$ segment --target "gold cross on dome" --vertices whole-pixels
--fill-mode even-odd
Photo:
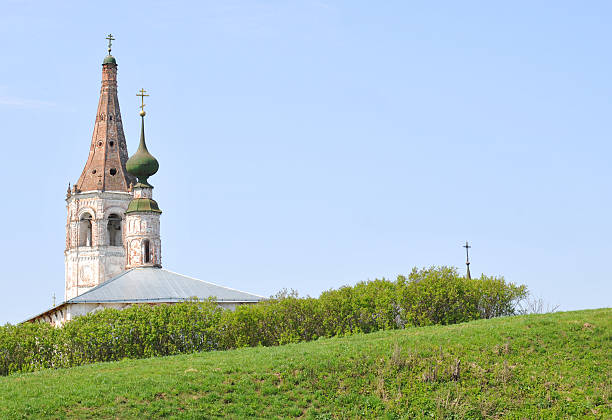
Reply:
[[[112,41],[116,39],[111,35],[113,34],[108,34],[108,35],[105,39],[109,40],[108,41],[108,50],[109,56],[111,51],[112,45]]]
[[[140,108],[144,111],[144,105],[145,107],[144,101],[144,97],[148,97],[150,95],[146,94],[146,89],[142,89],[135,95],[141,97],[141,104]]]

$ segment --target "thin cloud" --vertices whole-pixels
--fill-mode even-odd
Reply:
[[[0,106],[6,106],[16,108],[30,109],[37,108],[54,107],[57,105],[55,103],[46,101],[27,99],[15,97],[0,96]]]

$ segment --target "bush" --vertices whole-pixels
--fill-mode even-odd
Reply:
[[[478,279],[467,279],[459,275],[456,269],[447,267],[432,267],[427,269],[414,269],[408,277],[400,276],[394,281],[379,279],[323,292],[319,298],[299,298],[295,292],[282,291],[268,300],[254,305],[241,305],[234,311],[222,310],[212,301],[201,302],[192,301],[170,305],[134,305],[123,310],[107,309],[77,318],[61,328],[54,328],[44,323],[30,323],[0,327],[0,375],[46,368],[70,367],[94,362],[170,355],[200,351],[220,350],[251,346],[270,346],[342,335],[433,324],[448,324],[515,314],[518,302],[528,296],[526,287],[508,283],[502,278],[482,276]]]
[[[407,280],[403,275],[398,277],[399,304],[402,309],[406,322],[415,326],[435,324],[449,324],[502,316],[515,315],[518,303],[527,296],[527,289],[525,285],[518,286],[507,282],[501,277],[490,277],[482,275],[480,279],[468,279],[459,275],[455,268],[445,267],[433,267],[426,269],[418,270],[414,268]]]

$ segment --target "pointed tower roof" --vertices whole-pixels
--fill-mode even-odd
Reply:
[[[117,93],[117,66],[115,58],[110,54],[113,37],[110,34],[107,38],[109,42],[108,54],[102,63],[102,83],[98,107],[88,159],[81,175],[75,186],[76,191],[117,191],[128,192],[129,186],[135,182],[135,178],[127,172],[126,165],[128,154],[126,142],[123,130],[122,121]]]

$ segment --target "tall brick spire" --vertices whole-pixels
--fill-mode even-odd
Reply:
[[[136,182],[135,178],[126,171],[126,163],[128,159],[128,152],[122,124],[120,109],[117,94],[117,66],[115,58],[110,55],[110,38],[109,41],[109,53],[104,60],[102,67],[102,83],[98,107],[88,159],[83,171],[75,187],[75,192],[96,191],[116,191],[127,192],[130,184]]]

